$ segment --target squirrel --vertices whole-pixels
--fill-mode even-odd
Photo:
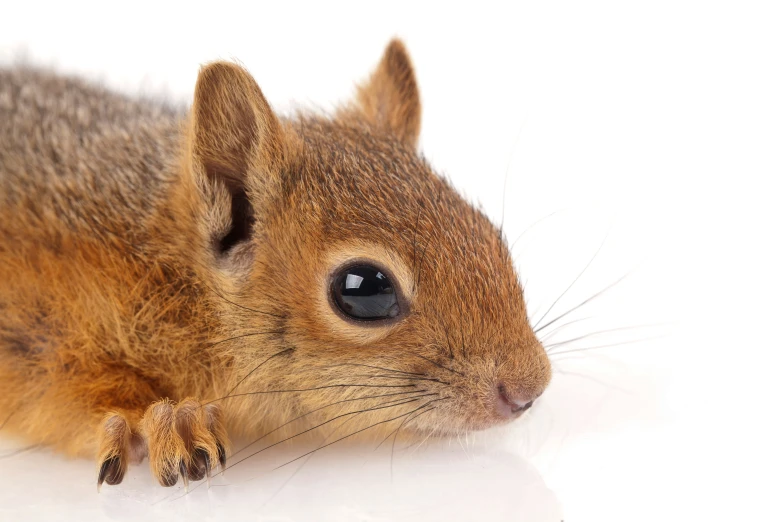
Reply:
[[[393,38],[371,76],[357,87],[355,98],[329,115],[307,111],[284,117],[275,114],[247,69],[221,60],[201,67],[190,109],[114,93],[85,81],[25,66],[0,68],[0,425],[5,431],[72,456],[95,456],[99,484],[120,484],[129,466],[148,458],[153,475],[164,486],[201,479],[225,464],[231,438],[257,435],[297,417],[324,423],[341,411],[354,411],[366,426],[383,425],[411,434],[435,433],[444,436],[488,428],[517,419],[543,393],[551,378],[550,363],[528,320],[522,287],[501,230],[434,171],[417,150],[421,116],[420,96],[411,59],[402,42]]]

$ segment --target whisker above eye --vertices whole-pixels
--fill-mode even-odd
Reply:
[[[413,267],[415,272],[416,267],[417,253],[417,238],[419,222],[421,210],[421,205],[419,202],[419,207],[417,210],[416,220],[415,222],[414,233],[412,241],[413,259]],[[414,277],[412,284],[411,293],[415,292],[416,285],[417,281]]]
[[[415,276],[415,286],[419,284],[421,273],[426,254],[429,246],[432,239],[435,234],[435,230],[434,232],[430,233],[425,244],[422,254],[419,260],[418,272]]]

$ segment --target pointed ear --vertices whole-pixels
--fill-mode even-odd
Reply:
[[[193,174],[208,204],[208,214],[205,218],[209,234],[218,254],[227,254],[236,246],[250,238],[256,210],[251,203],[249,193],[262,191],[275,180],[266,179],[275,174],[283,153],[284,137],[280,123],[265,99],[260,89],[249,73],[238,65],[226,62],[215,62],[203,67],[198,77],[190,121],[190,151]]]
[[[243,67],[227,62],[215,62],[203,67],[197,81],[192,112],[192,158],[201,165],[205,174],[211,179],[223,181],[232,192],[245,185],[247,172],[256,161],[275,163],[279,157],[282,146],[282,133],[279,122],[253,78]]]
[[[354,111],[370,123],[389,131],[406,144],[415,149],[417,143],[420,129],[421,109],[418,88],[412,63],[405,47],[399,39],[393,39],[387,46],[383,57],[369,80],[358,89]]]

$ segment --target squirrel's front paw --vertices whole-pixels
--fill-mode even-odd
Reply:
[[[146,410],[136,430],[132,430],[126,419],[120,414],[110,414],[103,422],[101,448],[99,455],[99,467],[98,487],[104,482],[115,485],[121,482],[129,462],[139,462],[149,455],[151,470],[162,486],[174,486],[181,475],[186,486],[189,480],[200,480],[209,475],[216,462],[225,467],[226,457],[227,435],[221,421],[219,407],[214,404],[202,405],[194,399],[186,399],[176,404],[168,400],[157,401]]]

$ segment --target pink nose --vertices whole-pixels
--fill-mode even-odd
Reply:
[[[536,397],[530,397],[521,391],[516,392],[508,390],[504,383],[497,384],[497,407],[499,412],[506,417],[516,417],[531,407]]]

